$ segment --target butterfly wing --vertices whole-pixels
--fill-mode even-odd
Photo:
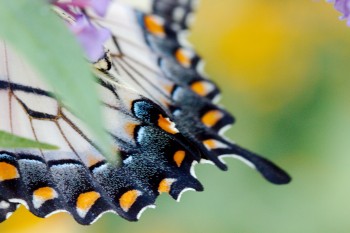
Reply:
[[[13,203],[10,202],[6,200],[1,197],[0,198],[0,222],[4,221],[10,217],[13,213],[19,206],[19,204]]]
[[[0,85],[0,91],[3,113],[0,123],[1,129],[36,140],[58,145],[61,149],[57,151],[29,150],[0,150],[0,188],[2,197],[10,206],[4,205],[4,214],[13,211],[14,205],[23,204],[34,214],[40,217],[45,217],[60,211],[69,211],[80,224],[91,224],[104,212],[112,211],[129,220],[137,220],[145,207],[153,205],[160,192],[169,192],[176,200],[185,189],[202,190],[202,186],[190,172],[198,152],[190,147],[190,142],[176,130],[163,110],[153,102],[130,89],[113,81],[99,73],[99,86],[104,109],[104,116],[109,123],[107,129],[114,139],[115,150],[118,151],[119,163],[110,165],[95,146],[91,137],[80,120],[59,104],[47,87],[40,82],[35,74],[24,62],[20,69],[16,68],[22,60],[3,43],[4,51],[1,56],[6,62],[2,62]],[[158,123],[158,118],[163,119],[162,128]],[[169,133],[163,129],[174,130]]]
[[[187,43],[183,43],[179,36],[187,27],[174,31],[168,26],[176,21],[173,19],[160,17],[163,13],[146,14],[138,11],[136,20],[132,13],[133,9],[128,9],[120,5],[116,4],[111,12],[103,19],[98,20],[102,25],[111,29],[114,37],[109,45],[113,66],[109,72],[113,73],[117,76],[117,72],[124,72],[123,77],[128,84],[164,108],[176,124],[181,133],[188,139],[200,150],[201,158],[214,163],[223,170],[227,169],[222,158],[230,156],[242,160],[252,167],[256,169],[271,182],[278,184],[289,182],[290,178],[287,174],[267,160],[260,157],[255,154],[240,147],[224,138],[223,133],[234,121],[232,115],[215,103],[219,94],[217,86],[204,75],[202,61],[192,48]],[[184,3],[187,9],[194,9],[189,7],[193,5],[192,0],[185,3],[175,1],[171,4],[166,1],[154,1],[155,5],[163,3],[170,7],[182,7]],[[112,17],[114,12],[118,12],[119,18]],[[119,29],[118,25],[123,25],[123,32]],[[128,48],[126,51],[120,48]]]
[[[114,212],[126,219],[133,221],[137,220],[145,208],[153,207],[156,197],[165,191],[178,200],[183,192],[189,190],[202,191],[203,187],[196,178],[193,170],[194,164],[200,161],[212,161],[221,168],[226,169],[221,158],[228,153],[247,161],[273,183],[285,183],[289,181],[288,175],[271,163],[239,147],[220,136],[224,128],[233,123],[232,115],[213,103],[219,92],[216,85],[206,78],[199,69],[201,61],[191,48],[182,43],[178,36],[187,26],[171,18],[162,17],[161,9],[170,9],[175,6],[169,1],[154,1],[155,6],[162,2],[170,8],[160,8],[150,15],[135,11],[116,2],[112,5],[109,14],[103,18],[91,15],[95,23],[107,27],[113,33],[113,38],[105,45],[109,52],[95,66],[106,129],[114,139],[114,148],[118,162],[109,164],[94,144],[93,139],[82,122],[63,106],[58,103],[50,89],[39,80],[35,72],[3,42],[1,43],[0,68],[0,96],[1,106],[0,129],[22,136],[60,146],[59,151],[49,151],[30,149],[0,150],[0,220],[4,220],[19,204],[23,204],[34,214],[40,217],[45,217],[60,211],[68,211],[80,224],[90,224],[105,212]],[[166,29],[168,24],[179,24],[179,27],[170,26]]]
[[[161,17],[165,20],[167,25],[168,25],[174,30],[181,30],[186,29],[190,27],[193,21],[194,17],[194,12],[197,8],[199,1],[197,0],[188,0],[184,1],[180,0],[154,0],[152,9],[153,11],[152,13]]]

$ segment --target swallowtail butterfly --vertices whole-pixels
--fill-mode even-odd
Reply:
[[[185,36],[192,19],[196,0],[152,0],[152,13],[144,13],[116,1],[112,2],[105,17],[90,15],[96,25],[107,28],[114,36],[105,44],[106,54],[94,66],[108,132],[114,138],[114,145],[119,152],[119,163],[111,164],[101,154],[80,120],[56,100],[50,88],[40,81],[33,69],[4,42],[0,42],[0,129],[25,137],[60,146],[58,151],[47,151],[36,149],[0,149],[0,221],[4,221],[22,204],[38,217],[45,217],[61,211],[69,212],[79,224],[91,224],[106,212],[113,212],[130,221],[137,221],[145,208],[153,207],[158,194],[167,193],[177,201],[186,190],[202,191],[203,187],[196,177],[194,171],[194,165],[200,162],[211,162],[224,171],[227,167],[222,159],[228,156],[240,159],[259,172],[269,181],[276,184],[288,183],[291,179],[284,171],[265,159],[231,142],[223,136],[223,131],[234,122],[233,117],[223,108],[215,104],[220,90],[203,72],[203,62],[186,40]]]

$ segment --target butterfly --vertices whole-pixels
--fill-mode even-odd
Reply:
[[[0,42],[0,100],[1,104],[0,119],[0,129],[25,137],[59,146],[60,150],[50,151],[35,149],[0,149],[0,221],[6,220],[22,204],[38,217],[46,217],[58,212],[65,211],[71,214],[77,222],[84,225],[93,223],[106,212],[113,212],[130,221],[137,221],[145,209],[153,207],[158,194],[167,193],[178,201],[184,192],[189,190],[202,191],[203,187],[196,177],[193,167],[198,163],[209,162],[224,170],[228,169],[222,158],[231,157],[241,160],[259,172],[269,181],[276,184],[284,184],[290,181],[289,175],[269,161],[241,147],[225,138],[223,134],[234,121],[232,115],[217,104],[220,91],[214,82],[209,80],[203,69],[203,61],[186,40],[186,34],[191,24],[196,3],[194,0],[153,0],[150,14],[140,11],[116,1],[112,3],[106,16],[90,15],[95,24],[106,28],[112,33],[112,37],[105,45],[106,52],[100,60],[93,64],[107,131],[112,136],[115,149],[118,153],[118,162],[114,163],[107,161],[95,144],[90,134],[79,119],[64,106],[60,105],[51,89],[39,80],[31,67],[4,42]]]

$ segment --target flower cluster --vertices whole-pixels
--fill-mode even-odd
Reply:
[[[103,16],[106,14],[110,0],[53,0],[52,3],[55,6],[61,9],[71,16],[74,20],[69,25],[69,27],[74,34],[76,35],[77,39],[83,48],[86,54],[87,59],[91,62],[96,62],[102,57],[104,53],[103,44],[111,37],[110,33],[107,29],[93,25],[90,20],[88,16],[84,13],[85,9],[89,9],[93,11],[99,16]]]
[[[350,0],[328,0],[328,2],[330,2],[334,3],[334,5],[335,9],[342,13],[344,15],[340,17],[342,18],[341,19],[347,20],[347,25],[350,26]]]

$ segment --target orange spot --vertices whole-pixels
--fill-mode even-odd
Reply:
[[[53,188],[49,187],[42,187],[44,188],[40,188],[34,191],[33,194],[34,196],[42,201],[45,201],[53,199],[57,197],[57,193],[56,192]]]
[[[202,96],[206,96],[208,93],[207,86],[206,88],[206,83],[203,82],[203,81],[199,81],[194,83],[191,85],[192,92],[193,91],[199,95]]]
[[[136,124],[131,123],[127,123],[124,128],[125,128],[126,133],[131,137],[133,137],[135,130]]]
[[[158,122],[158,126],[164,130],[165,131],[171,134],[175,134],[179,132],[175,127],[175,123],[172,122],[168,119],[170,118],[164,118],[160,113],[159,115]]]
[[[190,59],[183,49],[178,49],[175,53],[175,57],[178,62],[185,67],[190,67],[191,63],[191,60]]]
[[[92,191],[90,192],[88,192],[80,194],[77,200],[77,201],[76,205],[78,209],[85,211],[88,211],[95,203],[100,197],[100,195],[98,192]]]
[[[91,155],[88,155],[88,167],[89,167],[93,166],[101,161],[102,161],[102,160],[93,155],[89,154]]]
[[[173,158],[176,163],[178,167],[180,167],[185,157],[185,151],[181,150],[180,150],[175,153]]]
[[[146,29],[151,33],[160,36],[165,36],[165,31],[163,26],[155,16],[154,16],[149,15],[144,17],[144,22]]]
[[[208,127],[212,127],[213,126],[224,116],[222,112],[218,110],[210,110],[212,111],[208,111],[201,119],[202,123]]]
[[[159,193],[169,193],[171,188],[172,183],[176,182],[175,181],[175,179],[163,179],[160,183],[158,189]]]
[[[168,94],[171,94],[174,88],[174,85],[164,85],[163,88]]]
[[[213,139],[209,139],[204,141],[203,140],[203,144],[209,149],[213,149],[216,148],[217,144],[215,140]]]
[[[0,162],[0,181],[2,181],[14,179],[19,178],[19,174],[17,168],[14,166],[8,163],[4,162]]]
[[[136,190],[130,190],[125,193],[120,197],[119,202],[122,209],[126,212],[130,209],[130,208],[135,202],[137,198],[137,197],[141,195],[140,191]]]

